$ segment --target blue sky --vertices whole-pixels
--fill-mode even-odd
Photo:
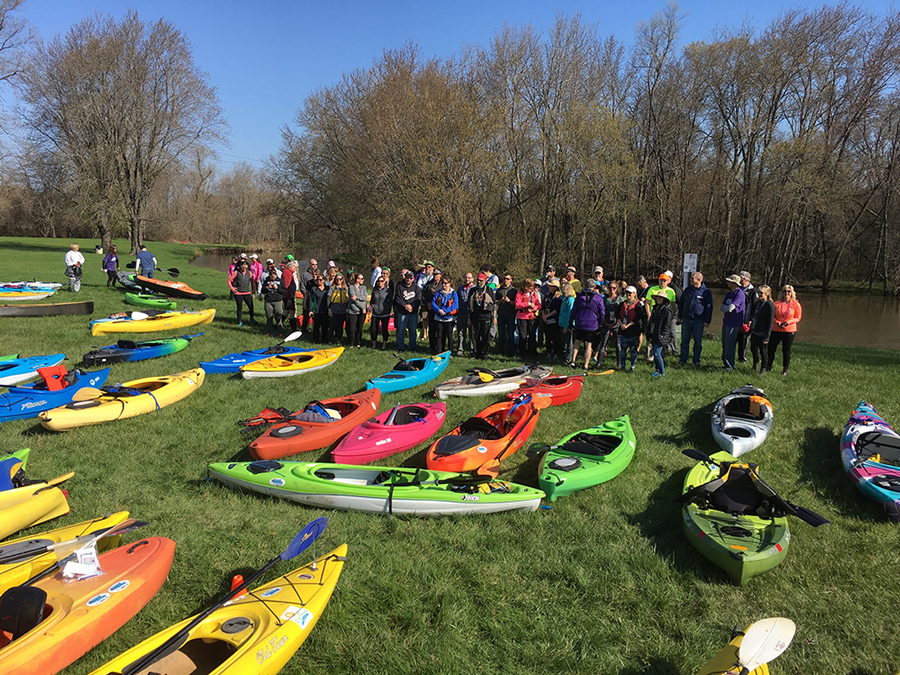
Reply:
[[[221,148],[221,166],[244,161],[258,167],[280,147],[280,127],[293,124],[298,109],[311,92],[338,82],[344,73],[369,67],[387,49],[400,48],[409,41],[419,46],[425,56],[445,57],[457,53],[464,44],[486,45],[502,26],[531,24],[542,32],[552,25],[560,12],[569,16],[579,12],[586,23],[596,23],[602,36],[614,35],[630,47],[638,24],[666,8],[662,0],[572,2],[528,0],[362,1],[314,0],[27,0],[21,11],[45,41],[65,32],[72,24],[99,11],[120,17],[130,8],[136,9],[141,19],[148,21],[164,18],[184,33],[193,45],[196,64],[208,73],[218,93],[231,129],[230,148]],[[716,27],[736,26],[746,21],[759,28],[771,19],[791,7],[817,7],[823,4],[770,0],[685,0],[679,3],[679,13],[685,15],[681,43],[710,37]],[[858,3],[883,16],[891,4],[881,0]]]

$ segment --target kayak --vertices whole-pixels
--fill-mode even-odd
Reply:
[[[0,594],[13,587],[22,585],[32,577],[48,569],[58,561],[54,550],[46,550],[54,545],[88,535],[97,534],[121,523],[130,515],[126,510],[107,516],[8,541],[0,545]],[[120,536],[114,535],[97,540],[98,550],[102,552],[117,546]]]
[[[846,473],[864,495],[882,505],[887,513],[896,521],[900,521],[900,435],[878,414],[873,406],[863,400],[853,412],[844,428],[840,447],[842,464]]]
[[[551,502],[562,496],[602,483],[616,477],[630,464],[635,452],[635,436],[630,423],[629,416],[625,415],[615,420],[607,422],[595,427],[576,432],[565,437],[545,452],[539,470],[539,486],[547,494]]]
[[[204,300],[207,296],[203,293],[194,289],[182,282],[149,278],[142,275],[136,275],[134,280],[137,285],[152,292],[171,297],[193,300]]]
[[[79,301],[77,302],[54,303],[38,304],[0,305],[0,317],[19,317],[73,315],[91,315],[94,310],[94,301]]]
[[[295,412],[272,427],[250,444],[250,454],[257,459],[277,459],[285,456],[330,446],[371,416],[377,411],[381,396],[380,390],[374,389],[342,397],[323,400],[309,404],[302,410]]]
[[[22,281],[20,282],[12,282],[0,283],[0,288],[7,290],[13,290],[17,289],[28,290],[60,290],[65,285],[57,282]]]
[[[311,351],[280,354],[249,363],[238,368],[244,379],[261,378],[286,377],[319,370],[331,365],[345,352],[343,347],[320,349]]]
[[[483,467],[489,468],[496,467],[500,461],[516,452],[529,438],[538,420],[539,408],[527,397],[519,401],[506,401],[494,404],[464,422],[432,445],[425,456],[428,469],[455,472],[475,471]]]
[[[7,302],[30,301],[41,300],[51,296],[56,292],[52,290],[44,291],[25,291],[11,290],[9,291],[0,291],[0,302]]]
[[[172,310],[176,310],[178,306],[177,302],[165,297],[159,297],[151,294],[137,293],[124,293],[125,300],[130,304],[142,307],[148,307],[153,309]]]
[[[765,398],[764,391],[747,384],[733,390],[715,404],[711,418],[712,435],[719,446],[734,457],[738,457],[760,446],[768,436],[773,423],[773,412],[771,403]]]
[[[435,388],[435,395],[443,400],[449,396],[479,396],[504,394],[513,391],[530,379],[543,379],[551,374],[551,369],[546,367],[523,366],[497,371],[491,371],[486,369],[478,368],[468,370],[466,375],[443,382]]]
[[[703,555],[726,573],[735,584],[743,585],[754,576],[774,568],[784,560],[788,551],[790,536],[786,515],[777,496],[768,495],[760,482],[755,478],[755,465],[738,464],[735,458],[726,452],[718,452],[710,457],[716,463],[700,462],[689,471],[684,483],[682,505],[683,529],[690,543]],[[693,489],[721,478],[726,479],[719,487],[691,498],[687,495]]]
[[[428,358],[401,360],[391,371],[370,380],[366,384],[366,389],[379,388],[383,394],[407,389],[424,384],[435,378],[445,370],[449,362],[450,352],[446,351],[441,354]]]
[[[127,332],[155,332],[211,323],[215,316],[216,309],[205,309],[207,310],[176,312],[164,312],[156,314],[144,313],[146,318],[133,319],[130,315],[116,316],[95,320],[90,323],[91,331],[94,336],[112,333]]]
[[[5,394],[0,395],[0,422],[37,417],[40,412],[70,403],[78,390],[87,387],[95,388],[103,385],[108,377],[109,368],[91,372],[85,372],[80,370],[66,371],[64,366],[59,365],[47,370],[58,369],[62,372],[47,373],[47,377],[37,382],[10,388]]]
[[[132,417],[156,411],[180,400],[195,392],[204,381],[204,371],[198,368],[173,375],[143,378],[104,388],[101,395],[94,399],[72,402],[66,405],[40,413],[39,417],[41,426],[51,431],[65,431],[84,426]]]
[[[53,480],[54,485],[50,485],[45,481],[31,484],[23,487],[0,491],[0,512],[4,515],[0,525],[0,539],[5,538],[19,531],[66,514],[70,511],[67,499],[67,493],[55,485],[74,475],[69,474]]]
[[[141,293],[144,289],[136,282],[136,276],[135,272],[119,271],[116,274],[117,280],[122,287]]]
[[[724,647],[706,664],[698,671],[697,675],[728,675],[728,673],[741,673],[740,668],[736,668],[736,664],[740,664],[739,654],[739,650],[746,632],[746,631],[736,631],[729,644]],[[767,664],[763,664],[746,674],[748,675],[771,675]]]
[[[580,395],[583,387],[585,376],[563,376],[551,375],[541,379],[528,380],[517,389],[507,394],[508,399],[513,400],[523,395],[531,395],[533,399],[548,397],[551,405],[562,405],[576,400]]]
[[[14,354],[10,355],[0,356],[0,362],[19,358],[19,354]]]
[[[270,347],[230,354],[221,357],[213,361],[199,363],[207,374],[216,373],[222,374],[227,373],[239,373],[241,367],[274,356],[316,351],[316,348],[303,348],[289,347],[285,345],[275,345]]]
[[[0,456],[0,491],[3,491],[25,486],[24,472],[31,449],[27,448]]]
[[[404,451],[414,447],[432,436],[440,429],[446,415],[446,404],[440,402],[433,404],[425,404],[399,405],[359,425],[344,438],[332,452],[333,461],[343,464],[366,464]]]
[[[400,467],[359,466],[311,462],[262,461],[246,463],[210,463],[208,471],[211,477],[227,485],[297,502],[310,507],[357,511],[385,515],[435,516],[461,514],[494,513],[513,510],[532,511],[537,509],[544,494],[540,490],[499,480],[424,469]]]
[[[51,355],[31,357],[19,359],[0,361],[0,386],[8,387],[28,380],[38,376],[37,369],[54,366],[61,363],[66,358],[66,354],[53,354]]]
[[[88,352],[83,357],[83,364],[90,367],[122,362],[127,362],[145,360],[162,357],[181,351],[189,345],[192,338],[204,335],[202,333],[165,338],[149,341],[136,342],[128,340],[119,340],[116,345],[112,345]]]
[[[258,587],[216,609],[191,630],[179,648],[139,672],[178,675],[196,674],[225,675],[275,674],[280,671],[308,637],[329,602],[347,557],[347,544],[342,544],[330,553]],[[118,656],[94,671],[92,675],[117,675],[185,629],[197,617],[191,617],[156,634]]]
[[[60,572],[17,590],[24,610],[28,604],[40,604],[44,609],[42,615],[30,616],[23,610],[17,618],[17,630],[0,650],[0,671],[7,673],[37,673],[48,675],[58,672],[79,658],[120,628],[152,599],[165,580],[172,565],[175,544],[170,538],[152,537],[101,554],[98,559],[104,574],[77,581],[65,580]]]

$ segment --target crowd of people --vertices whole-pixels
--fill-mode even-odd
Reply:
[[[267,333],[302,330],[315,343],[387,349],[393,328],[398,352],[416,351],[425,342],[433,355],[449,350],[457,355],[485,359],[492,352],[534,363],[540,356],[579,370],[602,369],[608,355],[615,359],[614,368],[634,373],[640,355],[654,365],[652,377],[665,377],[667,354],[678,354],[680,366],[698,366],[716,308],[701,271],[693,273],[684,289],[674,284],[671,270],[661,272],[652,286],[643,275],[632,282],[605,278],[602,266],[595,266],[591,274],[579,280],[576,267],[567,264],[561,277],[550,264],[541,278],[516,280],[508,273],[497,276],[488,263],[453,280],[428,259],[393,276],[392,269],[373,259],[368,274],[353,269],[346,272],[331,260],[321,270],[316,259],[311,259],[303,272],[291,254],[279,263],[269,258],[263,266],[257,254],[234,256],[227,283],[236,302],[239,326],[246,306],[250,322],[255,323],[253,297],[264,302]],[[790,367],[791,346],[803,313],[792,286],[783,286],[776,300],[769,285],[754,286],[747,270],[726,277],[728,291],[717,312],[721,315],[722,367],[729,372],[752,356],[753,368],[763,374],[770,370],[779,345],[782,349],[782,371],[785,376]],[[676,344],[679,325],[682,344]]]

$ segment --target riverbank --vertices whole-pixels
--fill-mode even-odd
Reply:
[[[238,422],[268,406],[298,409],[309,401],[351,393],[396,362],[389,353],[353,349],[324,371],[273,382],[209,375],[198,393],[155,414],[56,435],[27,420],[0,425],[4,448],[32,447],[28,476],[45,478],[76,470],[68,485],[73,513],[53,523],[54,527],[125,508],[152,525],[129,537],[165,535],[177,541],[174,567],[164,587],[141,614],[66,672],[81,675],[159,629],[200,610],[228,589],[232,573],[256,568],[279,553],[306,522],[323,515],[331,518],[318,552],[347,541],[350,554],[334,598],[306,643],[283,671],[286,675],[338,673],[445,673],[472,672],[648,674],[693,673],[729,639],[731,628],[768,616],[788,616],[798,624],[797,639],[772,668],[780,674],[889,672],[900,644],[894,628],[896,525],[850,483],[839,464],[840,429],[861,398],[872,402],[886,419],[900,424],[900,401],[895,394],[900,352],[800,342],[789,377],[720,371],[718,343],[705,352],[701,369],[670,367],[666,379],[650,379],[651,365],[639,363],[639,373],[590,376],[579,401],[543,411],[530,443],[552,443],[572,431],[629,414],[638,440],[635,459],[620,477],[532,514],[436,519],[385,518],[308,509],[283,501],[238,493],[204,479],[208,462],[250,458]],[[772,437],[746,459],[759,464],[762,476],[782,495],[827,517],[834,524],[815,529],[794,518],[789,556],[781,566],[738,589],[700,555],[681,533],[681,513],[674,501],[693,462],[679,452],[687,447],[714,453],[708,413],[717,398],[748,381],[763,387],[776,412]],[[187,265],[191,246],[151,244],[161,267],[179,267],[183,281],[211,296],[192,307],[216,307],[218,316],[186,350],[163,359],[112,366],[113,381],[178,372],[229,352],[273,344],[261,328],[238,327],[221,273]],[[89,336],[86,317],[2,319],[5,353],[68,353],[71,368],[89,348],[116,340]],[[4,278],[61,281],[65,245],[59,240],[1,240]],[[130,309],[118,291],[107,291],[97,255],[88,252],[82,293],[59,293],[58,300],[95,300],[98,316]],[[502,463],[502,478],[535,486],[538,462],[520,452]],[[449,400],[444,433],[494,399]],[[385,396],[380,411],[401,402],[432,401],[429,386]],[[423,467],[425,445],[381,463]],[[453,358],[444,376],[451,377],[483,363]],[[513,363],[492,356],[486,367],[497,369]],[[328,456],[320,450],[297,457],[307,462]]]

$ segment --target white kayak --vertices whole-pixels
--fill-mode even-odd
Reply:
[[[773,411],[771,403],[765,398],[764,391],[749,384],[734,390],[715,404],[711,418],[712,435],[719,446],[734,457],[738,457],[758,447],[766,440],[773,423]]]
[[[469,369],[466,375],[445,381],[435,387],[435,395],[442,400],[450,396],[480,396],[504,394],[517,389],[528,380],[540,380],[550,375],[553,369],[546,367],[524,366],[496,371],[480,368]]]

